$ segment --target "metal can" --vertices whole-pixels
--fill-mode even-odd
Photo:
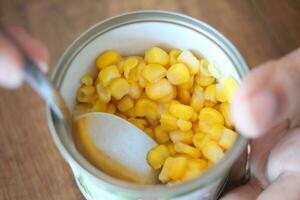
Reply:
[[[58,63],[52,74],[52,81],[62,94],[66,101],[68,107],[71,111],[75,103],[76,93],[81,75],[94,69],[95,59],[100,52],[107,49],[113,49],[117,51],[122,55],[137,55],[142,53],[147,49],[153,46],[158,46],[166,48],[175,47],[181,49],[188,49],[200,54],[222,67],[222,73],[231,75],[239,80],[247,74],[248,68],[244,60],[234,46],[221,34],[213,28],[206,24],[200,21],[188,16],[176,13],[161,11],[140,11],[125,14],[111,18],[97,24],[82,34],[65,52]],[[74,174],[77,183],[86,200],[133,200],[137,199],[150,200],[158,199],[163,200],[202,200],[215,199],[225,182],[230,168],[239,156],[245,149],[248,141],[240,135],[232,148],[219,163],[212,167],[199,178],[185,183],[171,186],[163,185],[138,185],[113,178],[105,174],[97,169],[84,159],[76,149],[72,137],[63,128],[59,120],[54,117],[48,108],[48,115],[49,125],[53,138],[58,149],[70,166]]]

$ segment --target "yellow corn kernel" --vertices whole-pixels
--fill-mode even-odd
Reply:
[[[142,74],[144,67],[145,69],[146,64],[144,60],[140,61],[137,67],[138,78],[138,82],[141,87],[141,88],[145,88],[146,84],[147,81],[145,79]]]
[[[121,75],[116,65],[111,65],[109,66],[108,66],[101,70],[98,75],[98,78],[101,84],[105,87],[109,85],[109,84],[113,79],[121,77]]]
[[[130,109],[134,107],[134,102],[130,97],[126,96],[124,97],[118,102],[117,107],[121,112],[126,112]]]
[[[118,100],[129,93],[130,87],[129,83],[123,78],[117,78],[113,80],[111,80],[113,81],[109,84],[108,89],[113,97]]]
[[[207,76],[211,76],[211,75],[208,69],[209,63],[207,59],[201,59],[199,63],[199,70],[202,75]]]
[[[158,113],[160,117],[163,113],[164,113],[168,112],[169,104],[165,103],[162,103],[158,105]]]
[[[97,67],[100,69],[104,68],[105,67],[110,65],[114,65],[119,64],[117,63],[121,60],[121,56],[116,52],[111,50],[109,50],[104,52],[97,58],[96,63]]]
[[[185,173],[180,180],[185,181],[191,180],[197,177],[198,177],[205,172],[208,166],[207,161],[206,161],[202,159],[191,159],[187,161],[187,167]]]
[[[153,101],[148,99],[143,98],[139,99],[138,98],[135,109],[137,118],[138,117],[146,117],[153,120],[157,119],[158,115],[158,105]]]
[[[122,73],[123,75],[124,69],[124,60],[120,60],[117,65],[118,69],[121,75]]]
[[[80,92],[85,95],[88,96],[90,96],[94,94],[95,92],[95,87],[91,85],[89,86],[84,86],[80,87]]]
[[[125,114],[129,117],[136,117],[135,108],[136,107],[133,107],[129,109]]]
[[[98,96],[100,100],[106,103],[110,102],[111,98],[111,96],[110,92],[106,89],[99,83],[96,84],[96,89]]]
[[[188,67],[186,67],[186,65],[182,63],[178,63],[173,65],[168,69],[167,73],[167,77],[170,82],[174,85],[180,85],[186,83],[190,80],[191,75],[190,75]]]
[[[123,66],[124,70],[124,76],[127,80],[129,76],[129,75],[132,69],[133,70],[138,65],[139,61],[136,57],[131,57],[127,58],[124,62]]]
[[[197,89],[195,87],[193,94],[191,98],[190,106],[191,104],[191,107],[195,110],[193,111],[199,112],[202,108],[204,104],[205,99],[203,90],[201,87],[202,91],[199,89]]]
[[[216,85],[214,84],[207,86],[204,92],[204,95],[205,101],[210,102],[213,104],[216,104],[217,103],[216,98]]]
[[[136,118],[132,118],[132,117],[128,119],[129,122],[133,124],[140,129],[143,130],[145,129],[145,125],[137,119]]]
[[[107,112],[113,114],[117,113],[116,112],[116,106],[114,104],[110,103],[107,105]]]
[[[191,99],[191,95],[189,91],[190,90],[184,90],[180,88],[178,88],[178,101],[179,99],[182,103],[186,104],[190,104]]]
[[[204,156],[206,158],[210,161],[214,163],[216,163],[221,159],[223,158],[224,154],[222,149],[218,144],[218,143],[214,141],[210,141],[203,145],[202,149],[201,149]]]
[[[192,126],[192,123],[189,121],[181,119],[178,119],[177,121],[177,125],[179,128],[179,129],[183,131],[187,131],[191,130]]]
[[[162,49],[157,47],[153,47],[146,51],[145,56],[145,61],[149,64],[160,64],[164,66],[168,65],[169,61],[169,57],[167,53]]]
[[[132,98],[134,99],[138,99],[141,95],[142,93],[142,89],[138,83],[136,82],[134,82],[130,84],[130,88],[129,93],[128,95]]]
[[[211,123],[204,121],[200,121],[200,119],[198,123],[199,131],[206,133],[208,133],[212,125]]]
[[[161,126],[156,126],[154,130],[154,137],[158,144],[162,144],[168,142],[169,140],[169,136],[168,132],[164,130]]]
[[[215,82],[215,78],[211,76],[205,76],[199,73],[199,74],[196,75],[195,80],[198,85],[203,87],[207,87],[209,85],[213,84]]]
[[[163,165],[165,161],[169,156],[169,152],[167,147],[164,145],[159,145],[153,148],[148,152],[147,159],[148,162],[153,169],[160,169]]]
[[[169,53],[169,62],[170,66],[171,66],[177,63],[178,62],[177,59],[180,54],[181,54],[181,50],[177,49],[172,49]]]
[[[202,143],[206,135],[205,133],[201,132],[197,132],[197,133],[193,135],[193,145],[200,150],[202,147]]]
[[[86,74],[87,75],[82,76],[80,80],[82,84],[87,85],[85,86],[89,86],[93,85],[93,78],[91,76]]]
[[[72,113],[74,117],[76,117],[80,115],[84,114],[90,111],[90,105],[85,103],[77,103],[79,104],[75,104],[74,108]]]
[[[172,92],[168,95],[161,98],[156,101],[159,103],[168,103],[175,99],[177,95],[177,91],[175,86],[172,87]]]
[[[194,112],[191,118],[191,122],[194,122],[198,120],[198,114],[195,112]]]
[[[77,92],[76,99],[79,103],[91,103],[93,99],[93,96],[92,95],[86,96],[88,95],[84,95],[80,90]]]
[[[194,85],[194,76],[190,76],[190,78],[188,82],[180,85],[177,87],[182,90],[189,90],[191,93]]]
[[[207,107],[202,109],[201,110],[199,114],[199,120],[200,122],[204,122],[211,125],[214,124],[219,124],[224,125],[224,119],[221,113],[213,108]]]
[[[207,133],[212,140],[219,141],[219,140],[221,137],[225,129],[225,127],[223,125],[219,124],[213,124],[209,129]]]
[[[174,147],[176,152],[181,153],[187,154],[188,155],[193,158],[199,158],[201,157],[201,153],[198,149],[186,144],[179,142],[177,143],[175,143]]]
[[[145,128],[144,131],[148,136],[154,139],[154,136],[153,129],[148,127],[149,128]]]
[[[237,137],[237,133],[235,131],[225,128],[225,129],[223,133],[220,138],[219,143],[219,144],[223,149],[227,150],[231,148],[231,147],[235,141]]]
[[[174,158],[172,157],[168,157],[165,161],[163,165],[163,167],[159,175],[159,180],[164,183],[168,182],[169,180],[170,182],[170,178],[168,173],[173,166],[174,164]]]
[[[213,108],[218,111],[220,112],[222,112],[220,111],[220,106],[221,104],[219,103],[214,106]],[[223,117],[224,117],[224,116]],[[224,118],[225,119],[225,118]],[[226,123],[226,122],[225,123]]]
[[[169,108],[169,112],[176,117],[181,119],[188,120],[192,117],[194,111],[192,107],[190,106],[179,103],[177,103],[171,102]]]
[[[208,71],[210,74],[212,76],[217,79],[219,79],[222,75],[222,73],[219,67],[216,63],[212,62],[210,63],[209,63],[208,67]]]
[[[173,131],[169,133],[170,138],[173,143],[182,142],[180,143],[192,144],[193,142],[193,133],[190,129],[189,131]]]
[[[148,83],[147,82],[145,91],[148,97],[153,100],[158,100],[171,94],[172,94],[173,90],[174,90],[172,85],[171,85],[167,79],[161,79],[154,83]]]
[[[94,112],[106,112],[107,108],[107,103],[104,102],[100,100],[97,100],[95,104],[92,106],[91,111]]]
[[[132,69],[129,73],[127,80],[129,83],[137,82],[139,78],[138,75],[138,68],[136,67]]]
[[[176,130],[177,128],[177,118],[169,113],[167,112],[166,112],[162,114],[160,120],[161,125],[163,129],[169,131]]]
[[[116,115],[124,119],[129,121],[129,120],[126,115],[125,115],[121,113],[116,112],[115,115]]]
[[[173,160],[172,164],[168,171],[168,176],[173,180],[177,180],[181,178],[184,174],[186,170],[187,162],[187,158],[185,157],[175,157]]]
[[[166,144],[167,147],[169,151],[169,154],[172,156],[174,156],[176,153],[174,146],[174,145],[175,144],[170,142]]]
[[[230,104],[228,103],[221,103],[219,109],[224,118],[225,122],[225,125],[229,128],[230,128],[234,125],[233,124],[231,117]]]
[[[190,73],[194,75],[198,73],[199,71],[199,61],[191,52],[186,50],[187,51],[184,51],[179,55],[177,59],[178,61],[183,63],[186,64],[189,69]]]
[[[199,127],[199,123],[200,122],[196,121],[192,123],[192,128],[193,132],[197,133],[198,132],[200,131]],[[197,114],[197,118],[198,120],[198,116]]]
[[[220,80],[220,82],[217,86],[216,91],[216,99],[221,102],[228,102],[230,103],[234,94],[234,93],[238,87],[238,83],[237,82],[231,75]]]
[[[151,83],[154,83],[166,76],[167,72],[167,71],[162,65],[158,64],[149,64],[145,66],[142,72],[143,77],[148,81]]]

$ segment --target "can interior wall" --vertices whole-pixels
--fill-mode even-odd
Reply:
[[[233,45],[223,36],[210,26],[193,18],[180,14],[161,11],[140,11],[126,14],[109,19],[98,24],[88,30],[84,33],[66,50],[52,74],[52,80],[62,94],[66,101],[68,107],[71,111],[75,102],[76,91],[79,86],[80,77],[87,72],[91,73],[95,73],[95,69],[94,65],[97,55],[101,52],[108,49],[114,49],[124,56],[131,55],[140,55],[147,49],[153,46],[159,46],[168,49],[172,48],[187,49],[191,50],[197,54],[202,55],[219,66],[225,75],[233,75],[238,81],[247,74],[248,68],[242,57]],[[83,187],[94,187],[94,190],[106,192],[113,195],[108,199],[119,199],[125,197],[128,199],[147,198],[168,198],[185,197],[182,199],[190,199],[192,198],[184,198],[198,191],[197,199],[211,199],[222,181],[226,176],[231,166],[246,146],[247,140],[241,136],[239,136],[233,147],[218,164],[214,166],[200,178],[183,184],[175,185],[171,187],[163,185],[137,185],[115,179],[99,171],[82,157],[76,149],[72,138],[65,130],[57,118],[48,110],[49,125],[55,143],[63,156],[70,165],[82,190],[82,180],[86,180],[90,186]],[[96,196],[97,199],[101,198],[94,192],[88,191],[92,196]]]

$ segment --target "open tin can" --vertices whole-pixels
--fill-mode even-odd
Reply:
[[[232,76],[240,81],[248,72],[248,68],[244,60],[236,49],[224,36],[208,25],[191,17],[175,13],[160,11],[140,11],[114,17],[97,24],[82,34],[65,52],[58,63],[52,74],[52,81],[59,90],[65,99],[69,109],[72,110],[75,103],[76,96],[76,92],[80,85],[80,77],[87,72],[93,73],[96,57],[105,50],[110,49],[115,50],[124,56],[131,55],[139,55],[144,53],[146,49],[155,46],[163,47],[167,49],[172,48],[187,49],[202,55],[210,61],[215,62],[221,69],[223,74]],[[116,179],[107,175],[96,168],[87,161],[76,149],[72,136],[65,132],[61,123],[48,109],[48,115],[49,125],[54,141],[60,152],[71,167],[78,185],[86,200],[132,200],[139,199],[152,200],[156,199],[165,200],[199,200],[216,199],[228,176],[228,173],[234,163],[246,148],[247,144],[247,140],[239,135],[233,147],[229,150],[221,161],[212,167],[200,177],[194,180],[181,184],[177,184],[172,186],[164,185],[139,185]]]

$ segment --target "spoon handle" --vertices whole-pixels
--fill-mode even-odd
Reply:
[[[68,121],[66,123],[70,122],[71,117],[70,113],[67,108],[63,98],[48,78],[36,65],[23,49],[19,43],[0,25],[0,31],[18,50],[23,59],[25,79],[28,84],[43,98],[54,113],[59,119]]]

